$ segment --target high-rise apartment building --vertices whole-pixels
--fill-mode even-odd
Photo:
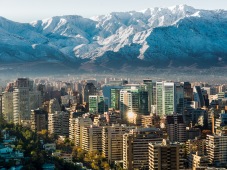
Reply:
[[[48,113],[53,113],[57,111],[61,111],[61,108],[59,102],[56,98],[52,99],[51,99],[49,103]]]
[[[72,141],[75,145],[75,141],[76,139],[75,136],[76,138],[76,133],[77,125],[76,127],[77,123],[77,116],[75,116],[73,112],[70,112],[69,121],[69,137],[70,141]]]
[[[192,154],[196,154],[196,152],[200,155],[205,155],[206,153],[206,141],[205,139],[201,139],[195,138],[196,139],[187,140],[186,143],[186,154],[188,155]]]
[[[13,83],[9,83],[3,93],[2,98],[2,112],[4,117],[7,122],[12,122],[16,124],[21,124],[25,126],[29,126],[30,122],[31,111],[32,109],[36,109],[41,106],[42,102],[41,95],[40,91],[37,91],[33,84],[33,81],[32,81],[27,78],[19,78]]]
[[[7,122],[11,122],[12,123],[14,119],[13,118],[13,92],[11,91],[12,92],[8,91],[4,91],[6,92],[3,92],[2,99],[2,113],[4,118]]]
[[[206,148],[208,157],[210,164],[217,165],[226,164],[227,162],[227,136],[225,136],[221,134],[217,135],[207,135],[206,142]]]
[[[129,133],[125,133],[123,136],[123,168],[132,170],[137,169],[148,169],[148,146],[149,142],[162,142],[162,132],[160,129],[154,128],[141,128],[137,129],[132,129]]]
[[[141,126],[146,127],[152,127],[154,124],[153,125],[154,121],[152,120],[155,118],[151,115],[142,115],[141,118]]]
[[[109,163],[113,163],[115,161],[119,161],[123,159],[123,135],[127,130],[128,129],[127,127],[123,125],[114,124],[111,126],[104,126],[102,132],[102,154],[105,156]]]
[[[41,98],[41,94],[40,92],[35,90],[33,83],[33,81],[28,79],[29,78],[18,78],[14,84],[13,97],[13,120],[15,124],[21,124],[26,126],[30,124],[30,120],[31,110],[40,107],[42,103]]]
[[[192,170],[196,170],[200,169],[198,170],[204,169],[209,166],[209,162],[208,157],[207,155],[200,155],[196,152],[197,153],[193,154],[190,155],[188,163],[189,163],[189,168],[191,168]]]
[[[90,125],[90,127],[85,127],[83,130],[82,146],[82,150],[83,149],[87,151],[97,151],[102,152],[102,127],[98,126]]]
[[[183,119],[183,116],[178,114],[174,114],[172,115],[168,115],[166,119],[167,119],[167,133],[169,137],[169,140],[172,142],[185,142],[186,140],[186,126]]]
[[[56,111],[53,113],[49,113],[48,116],[48,130],[50,134],[61,135],[59,136],[64,136],[68,137],[69,135],[69,114],[68,112],[60,111]]]
[[[83,147],[82,146],[82,145],[84,137],[83,137],[85,133],[83,133],[85,128],[91,127],[89,126],[93,124],[91,118],[89,116],[85,115],[82,117],[74,117],[76,118],[72,117],[70,119],[70,125],[69,134],[70,132],[69,136],[70,140],[74,142],[75,146]]]
[[[35,109],[37,110],[31,110],[31,128],[33,131],[37,131],[38,133],[38,131],[47,130],[48,123],[47,120],[47,112],[44,112],[46,111],[39,109]]]
[[[180,144],[172,144],[168,143],[165,141],[161,142],[163,143],[149,143],[149,170],[180,170],[184,169],[184,155],[183,146]]]

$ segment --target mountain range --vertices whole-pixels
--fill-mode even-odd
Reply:
[[[184,69],[222,67],[227,67],[227,11],[223,10],[206,10],[198,9],[185,5],[179,5],[167,8],[149,8],[143,11],[113,12],[107,15],[96,16],[91,18],[85,18],[76,15],[58,16],[29,23],[19,23],[0,17],[0,70],[7,68],[41,68],[48,69],[52,68],[57,69],[69,69],[92,72],[95,71],[123,71],[152,70],[156,68],[177,68]]]

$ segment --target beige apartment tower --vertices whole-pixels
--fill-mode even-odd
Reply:
[[[97,151],[102,152],[102,127],[98,126],[90,125],[90,127],[85,127],[83,130],[82,146],[82,150],[83,148],[84,150],[92,152],[93,151]]]
[[[148,162],[149,164],[148,157],[148,144],[151,142],[162,142],[162,132],[160,129],[154,128],[141,128],[137,129],[132,129],[130,132],[123,135],[123,168],[126,169],[134,170],[141,169],[148,169]]]
[[[68,112],[60,111],[56,111],[53,113],[48,114],[48,130],[50,134],[52,134],[64,136],[68,137],[69,135],[69,114]]]
[[[35,109],[37,110],[32,110],[31,113],[31,128],[33,131],[37,131],[38,132],[43,130],[47,130],[47,124],[48,126],[47,117],[47,112],[43,111],[45,110]]]
[[[85,117],[70,118],[69,133],[69,137],[72,142],[73,140],[73,142],[75,145],[76,146],[82,147],[83,139],[85,139],[86,135],[88,135],[85,130],[89,127],[93,124],[91,118],[87,117],[89,116],[83,116]],[[85,134],[85,138],[84,136]]]
[[[123,135],[126,131],[127,127],[123,125],[115,124],[111,125],[113,126],[107,126],[103,127],[102,134],[102,150],[103,156],[105,156],[109,163],[113,163],[115,161],[121,161],[123,158]]]
[[[227,136],[225,136],[221,134],[217,135],[207,135],[206,141],[206,145],[207,153],[210,164],[218,165],[219,164],[226,164],[227,162]]]
[[[183,150],[182,145],[178,144],[171,144],[164,140],[163,141],[162,143],[149,143],[149,170],[180,170],[184,169],[183,162],[184,164],[183,154],[184,154]]]

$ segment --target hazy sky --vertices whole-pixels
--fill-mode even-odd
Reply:
[[[185,4],[201,9],[227,9],[227,0],[0,0],[0,16],[16,21],[21,22],[30,22],[35,20],[42,19],[54,16],[61,15],[81,15],[85,17],[89,17],[102,14],[107,14],[111,12],[141,10],[148,8],[157,7],[167,7],[176,5],[181,4]]]

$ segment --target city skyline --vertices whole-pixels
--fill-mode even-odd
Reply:
[[[0,16],[14,21],[21,22],[30,22],[55,16],[70,15],[79,15],[88,18],[99,15],[104,15],[113,12],[141,11],[148,8],[161,7],[170,7],[176,5],[185,4],[193,7],[197,9],[212,9],[210,10],[219,9],[227,9],[227,2],[224,0],[220,0],[215,4],[213,0],[203,1],[199,2],[195,0],[190,1],[186,0],[182,0],[160,1],[156,1],[152,2],[148,0],[136,1],[132,1],[126,0],[123,2],[119,0],[113,1],[113,2],[101,0],[95,1],[87,0],[80,2],[77,0],[76,1],[70,0],[65,1],[59,0],[55,1],[51,0],[47,1],[42,0],[33,2],[26,0],[19,1],[13,0],[9,0],[7,1],[1,2],[0,11]],[[102,8],[100,8],[100,4],[102,4]]]
[[[156,81],[147,78],[142,81],[135,80],[127,77],[123,79],[107,76],[99,80],[73,77],[69,77],[65,80],[52,78],[18,78],[10,83],[6,83],[1,89],[0,102],[0,135],[0,139],[1,167],[32,167],[29,169],[39,169],[47,167],[62,169],[70,165],[71,169],[79,168],[99,170],[120,169],[124,168],[129,170],[144,169],[148,170],[163,169],[190,169],[203,168],[200,170],[207,170],[211,166],[216,170],[223,167],[227,167],[226,154],[227,138],[226,134],[227,118],[227,83],[211,85],[207,83],[195,82]],[[19,163],[13,163],[8,164],[7,160],[12,160],[16,158]],[[159,102],[163,103],[163,109],[159,112]],[[23,160],[31,158],[31,164]],[[38,157],[33,157],[35,153],[40,153]],[[111,107],[107,102],[111,99]],[[112,107],[112,103],[119,103]],[[62,162],[59,166],[59,158]],[[52,154],[48,156],[50,150]],[[221,155],[216,157],[214,154]]]

